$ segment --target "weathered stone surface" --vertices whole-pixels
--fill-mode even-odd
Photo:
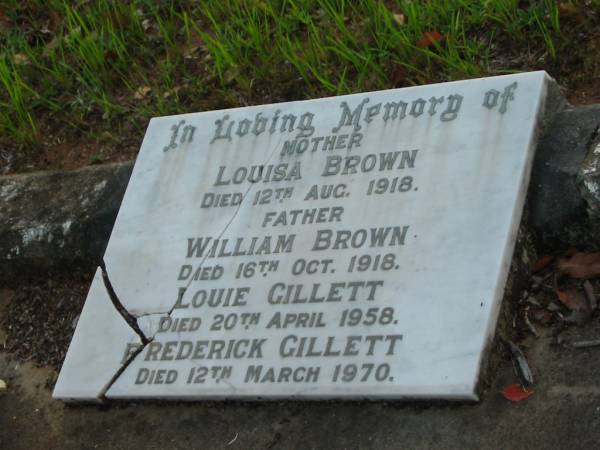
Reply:
[[[597,188],[598,177],[599,155],[590,151],[600,123],[600,105],[569,109],[558,113],[539,144],[533,169],[529,195],[529,200],[531,224],[536,231],[539,239],[538,245],[544,246],[548,250],[559,249],[572,246],[590,245],[600,240],[600,229],[594,227],[590,219],[597,218],[600,210],[600,192]]]
[[[75,400],[82,398],[100,400],[113,377],[125,362],[122,356],[112,350],[123,342],[133,345],[139,345],[140,341],[139,337],[120,315],[111,302],[104,283],[101,270],[97,269],[89,292],[93,292],[95,301],[86,303],[80,316],[74,338],[84,340],[87,344],[84,352],[82,348],[69,347],[69,358],[63,363],[64,375],[56,383],[55,392]],[[74,388],[80,376],[86,379],[85,386],[79,385],[80,389]],[[89,364],[90,358],[94,360],[96,364]],[[82,333],[83,329],[90,330],[94,331]]]
[[[129,339],[101,350],[130,361],[120,374],[79,372],[78,367],[96,366],[98,345],[85,332],[96,324],[79,322],[53,396],[60,399],[98,398],[98,387],[112,383],[104,395],[109,399],[140,398],[184,399],[339,398],[476,400],[479,370],[493,336],[519,226],[538,132],[548,104],[548,89],[554,82],[543,71],[297,102],[156,118],[150,123],[104,257],[111,298],[118,297],[130,316],[165,313],[155,337],[132,355]],[[106,292],[93,289],[85,302],[94,304]],[[336,189],[333,195],[321,194],[328,186]],[[71,365],[71,357],[89,360]]]
[[[50,273],[80,268],[91,272],[99,263],[107,242],[132,170],[132,162],[88,167],[77,171],[40,173],[0,177],[0,284],[6,286],[19,283],[28,278],[45,278]]]

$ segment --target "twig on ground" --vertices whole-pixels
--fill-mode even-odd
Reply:
[[[571,343],[571,346],[575,348],[587,348],[591,347],[600,346],[600,339],[594,339],[596,340],[591,340],[579,341]]]

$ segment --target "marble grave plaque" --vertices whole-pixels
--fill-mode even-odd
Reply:
[[[478,375],[494,331],[522,212],[539,121],[551,81],[543,71],[311,100],[155,118],[151,120],[105,254],[103,267],[97,269],[53,395],[66,401],[147,398],[174,399],[377,399],[440,399],[477,400]]]

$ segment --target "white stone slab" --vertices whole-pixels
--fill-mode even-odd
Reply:
[[[523,74],[313,100],[157,118],[151,120],[105,255],[105,262],[117,296],[133,317],[167,315],[189,330],[160,331],[107,390],[107,398],[207,399],[212,398],[416,398],[477,399],[478,371],[494,330],[526,192],[538,118],[543,109],[548,79],[543,71]],[[80,321],[62,372],[56,398],[96,397],[98,388],[85,389],[89,374],[78,371],[71,359],[86,354],[88,367],[99,368],[103,360],[92,350],[104,321]],[[239,305],[198,306],[204,292],[221,289],[239,294]],[[132,337],[127,335],[103,349],[120,362]],[[195,280],[185,277],[187,266],[207,268],[208,279]],[[209,196],[228,195],[229,206],[201,207]],[[310,319],[276,328],[274,315]],[[309,298],[314,288],[313,302],[281,304],[280,297],[291,291],[291,298]],[[242,173],[262,164],[262,179],[251,183]],[[325,190],[334,185],[333,196],[310,198],[312,189]],[[274,270],[248,272],[239,269],[259,262]],[[204,251],[189,251],[197,239],[209,240]],[[372,262],[366,271],[357,270],[360,256]],[[295,124],[281,128],[285,115],[294,115]],[[303,264],[309,262],[310,273],[291,274]],[[102,301],[92,288],[86,304]],[[283,149],[297,138],[295,153],[287,154]],[[142,320],[144,329],[156,329],[156,322]],[[382,245],[372,243],[372,229],[381,237]],[[318,221],[302,214],[315,208]],[[96,378],[109,377],[105,368]],[[386,193],[374,192],[387,184]],[[385,164],[397,155],[390,169]],[[323,151],[325,141],[334,148]],[[211,254],[213,241],[220,241]]]
[[[107,293],[99,267],[95,275],[85,304],[78,321],[77,327],[53,392],[53,397],[65,400],[100,400],[111,380],[121,367],[123,363],[124,345],[140,345],[141,341],[138,336],[129,326],[114,307]]]

